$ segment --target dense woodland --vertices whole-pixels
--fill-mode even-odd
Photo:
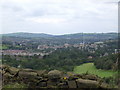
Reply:
[[[97,58],[94,62],[94,63],[96,67],[96,68],[100,69],[111,70],[117,70],[118,68],[118,54],[114,54],[112,55],[113,54],[99,58]]]
[[[45,56],[41,59],[39,55],[31,56],[15,56],[3,55],[3,63],[5,64],[9,64],[11,66],[23,68],[28,68],[40,70],[44,69],[51,70],[56,69],[66,71],[71,71],[75,68],[73,67],[76,66],[80,65],[84,63],[94,62],[96,67],[96,68],[101,69],[111,70],[110,69],[116,70],[117,68],[117,63],[118,65],[117,58],[117,54],[110,55],[101,57],[97,57],[98,53],[97,52],[95,56],[95,54],[91,54],[86,51],[85,53],[85,51],[81,51],[76,48],[65,48],[63,49],[59,49],[55,51],[49,55]],[[88,59],[89,56],[95,57],[92,59]]]
[[[53,70],[51,69],[56,69],[66,71],[72,71],[74,67],[74,66],[89,62],[93,61],[91,59],[87,59],[89,55],[89,52],[88,54],[81,51],[76,48],[68,48],[66,49],[59,49],[55,51],[49,55],[43,57],[43,59],[39,58],[40,57],[39,55],[31,56],[11,56],[7,55],[3,56],[3,63],[8,64],[15,67],[19,67],[20,66],[22,68],[40,69],[43,70],[41,69]]]

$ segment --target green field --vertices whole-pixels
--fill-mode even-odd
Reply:
[[[6,45],[0,45],[0,49],[7,49],[10,48]]]
[[[110,72],[110,70],[106,70],[96,69],[96,68],[93,63],[85,63],[87,64],[83,64],[79,66],[76,66],[73,71],[73,72],[78,74],[82,74],[87,72],[91,74],[98,75],[98,76],[103,78],[104,77],[108,77],[112,76],[118,72],[116,72],[111,70]]]

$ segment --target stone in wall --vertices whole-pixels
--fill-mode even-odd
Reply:
[[[79,88],[99,88],[100,86],[98,81],[89,80],[80,79],[76,80],[77,82],[78,89]]]

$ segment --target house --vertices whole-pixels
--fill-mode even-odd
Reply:
[[[89,55],[88,59],[92,59],[94,57],[90,56]]]

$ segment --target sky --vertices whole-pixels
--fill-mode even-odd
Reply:
[[[117,32],[118,30],[118,1],[120,0],[0,0],[0,31],[1,29],[0,33],[10,33],[21,32],[38,33],[42,33],[58,35],[64,34],[77,33],[82,33],[80,32],[89,33],[96,33]]]

